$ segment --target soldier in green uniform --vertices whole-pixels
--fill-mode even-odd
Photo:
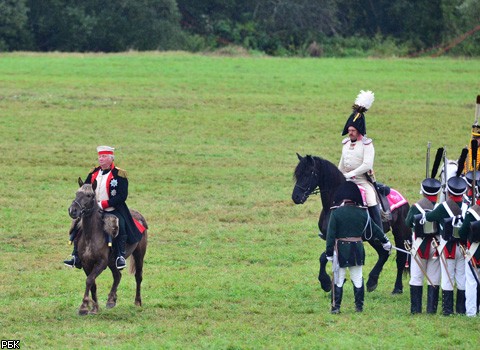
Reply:
[[[453,314],[454,284],[456,284],[457,289],[456,308],[456,312],[460,314],[465,314],[465,260],[460,248],[460,238],[456,227],[462,218],[461,207],[463,194],[466,190],[467,185],[464,179],[458,176],[453,176],[447,182],[447,189],[448,197],[446,201],[441,203],[433,210],[425,214],[425,219],[431,222],[435,221],[439,225],[441,236],[440,245],[438,249],[439,254],[443,254],[445,261],[445,265],[441,264],[442,305],[442,311],[445,316]]]
[[[465,262],[465,299],[466,315],[470,317],[474,317],[478,314],[480,300],[479,295],[480,289],[477,280],[480,275],[480,249],[478,249],[480,241],[480,204],[477,199],[476,203],[467,210],[465,217],[459,232],[460,239],[462,242],[466,242],[467,248]],[[467,176],[473,172],[468,172],[466,178],[472,188],[472,184],[469,178],[473,179],[473,176]],[[475,193],[478,194],[480,189],[476,184],[475,187]],[[474,202],[473,197],[471,202]]]
[[[370,239],[378,239],[382,244],[385,250],[390,251],[392,246],[389,240],[380,227],[373,222],[368,213],[367,208],[363,206],[363,200],[358,186],[351,181],[347,181],[340,186],[335,195],[334,206],[330,216],[328,227],[326,242],[326,251],[327,259],[332,261],[334,273],[332,296],[332,305],[331,312],[335,314],[340,313],[343,291],[343,286],[345,279],[347,266],[350,272],[350,277],[354,287],[354,295],[356,311],[363,312],[364,294],[364,286],[362,272],[362,267],[365,261],[365,251],[363,245],[362,238],[365,234],[373,237]]]
[[[436,314],[438,304],[441,275],[440,263],[437,253],[432,244],[434,239],[437,243],[439,240],[437,224],[428,222],[422,223],[415,219],[422,216],[427,212],[433,210],[441,188],[441,182],[433,178],[427,178],[421,182],[421,191],[423,198],[411,206],[408,214],[405,220],[407,226],[413,228],[412,233],[412,239],[413,245],[410,272],[411,277],[409,282],[410,288],[411,314],[422,313],[422,300],[424,273],[428,279],[427,300],[427,313]]]

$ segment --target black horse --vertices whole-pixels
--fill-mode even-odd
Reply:
[[[337,167],[330,162],[317,156],[312,156],[308,155],[304,157],[297,154],[300,161],[296,167],[294,173],[295,184],[292,195],[292,199],[295,204],[303,204],[308,198],[318,187],[322,203],[322,210],[320,214],[318,225],[320,232],[320,237],[324,239],[327,231],[327,227],[334,196],[336,190],[342,183],[346,181],[344,176]],[[391,217],[388,223],[384,223],[384,231],[387,232],[391,226],[396,246],[400,247],[404,247],[404,241],[411,239],[411,231],[404,222],[410,207],[406,200],[405,203],[395,208],[391,212]],[[367,290],[370,292],[376,289],[381,271],[389,256],[388,252],[384,250],[380,242],[372,239],[367,242],[374,248],[378,255],[378,260],[369,274],[367,285]],[[401,294],[403,291],[402,277],[407,259],[407,254],[397,251],[396,257],[397,273],[395,284],[392,294]],[[331,280],[325,269],[327,261],[325,252],[320,255],[320,265],[319,280],[324,291],[328,292],[331,288]]]

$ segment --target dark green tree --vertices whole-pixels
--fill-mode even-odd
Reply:
[[[31,49],[31,37],[30,32],[28,29],[28,8],[25,0],[0,0],[0,51],[25,50]]]

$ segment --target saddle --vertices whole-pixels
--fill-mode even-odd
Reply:
[[[377,196],[379,201],[381,214],[382,222],[386,223],[392,220],[392,216],[390,208],[390,204],[387,197],[390,193],[391,190],[390,187],[382,183],[377,183]]]

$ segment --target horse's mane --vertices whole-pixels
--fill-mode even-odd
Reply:
[[[323,158],[316,156],[307,155],[301,159],[294,171],[294,179],[297,180],[308,174],[312,167],[314,167],[315,171],[324,180],[319,186],[325,185],[329,185],[329,183],[338,184],[342,183],[344,179],[343,175],[340,171],[334,164],[327,160]]]

